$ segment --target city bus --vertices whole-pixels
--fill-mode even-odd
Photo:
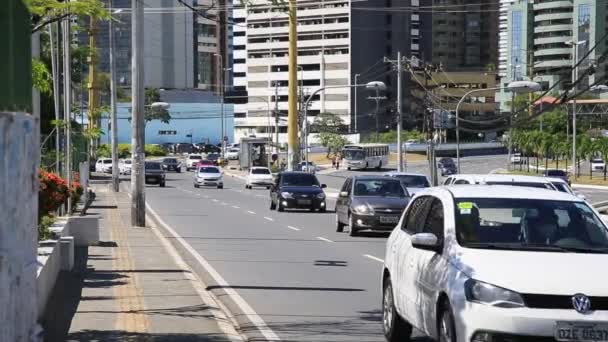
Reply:
[[[362,169],[373,168],[380,169],[388,165],[389,155],[390,153],[388,144],[354,144],[350,145],[346,145],[342,151],[343,165],[345,165],[348,170],[355,169]]]

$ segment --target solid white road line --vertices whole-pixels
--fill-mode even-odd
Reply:
[[[333,241],[323,237],[315,237],[318,239],[322,241],[328,242],[332,243]]]
[[[246,211],[250,214],[254,214],[255,216],[256,213],[252,211]]]
[[[240,209],[240,207],[235,205],[233,205],[232,208],[236,209]]]
[[[274,221],[274,219],[269,217],[265,217],[263,218],[269,221]]]
[[[179,235],[157,215],[151,207],[146,202],[146,206],[152,215],[169,233],[177,241],[188,251],[216,282],[218,286],[222,287],[225,292],[249,320],[268,341],[281,341],[279,337],[270,329],[266,323],[255,311],[235,290],[231,288],[228,282],[209,264],[206,259],[199,254],[188,242]]]
[[[372,260],[377,261],[381,263],[384,263],[384,260],[368,254],[364,254],[363,256]]]
[[[287,228],[295,231],[300,231],[300,229],[292,226],[287,226]]]

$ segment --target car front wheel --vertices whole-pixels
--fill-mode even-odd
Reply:
[[[445,301],[440,312],[440,318],[438,324],[439,342],[456,342],[455,325],[451,308],[449,302]]]
[[[349,230],[349,236],[353,237],[357,236],[358,233],[354,223],[354,219],[353,219],[352,215],[349,215],[349,224],[348,222]]]
[[[383,298],[382,302],[383,314],[383,328],[386,339],[390,342],[399,342],[410,341],[412,332],[412,326],[401,318],[397,312],[394,303],[394,296],[390,277],[385,282],[383,290]]]
[[[344,228],[345,225],[341,222],[340,222],[338,214],[336,212],[336,232],[343,232]]]

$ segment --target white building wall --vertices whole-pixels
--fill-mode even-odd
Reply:
[[[499,40],[498,44],[499,52],[499,64],[498,68],[499,76],[502,77],[506,76],[507,72],[508,64],[508,16],[510,5],[514,3],[514,0],[500,0],[499,15]]]

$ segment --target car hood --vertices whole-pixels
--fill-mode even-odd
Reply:
[[[306,186],[284,186],[280,188],[281,192],[284,192],[298,193],[307,194],[313,194],[322,193],[323,191],[322,189],[318,187]]]
[[[593,254],[571,253],[492,250],[460,248],[450,258],[452,264],[474,279],[512,290],[520,293],[537,294],[570,295],[581,293],[590,296],[608,296],[608,291],[605,274],[600,270],[601,265],[608,263],[608,254]]]
[[[404,210],[409,202],[410,198],[406,197],[405,198],[391,197],[362,196],[353,198],[352,204],[353,206],[360,205],[367,205],[373,208],[388,208],[398,210],[399,213]]]
[[[412,197],[415,193],[416,193],[425,189],[427,188],[415,187],[408,187],[406,188],[408,192]]]
[[[197,176],[200,178],[217,178],[221,176],[221,173],[197,173]]]

